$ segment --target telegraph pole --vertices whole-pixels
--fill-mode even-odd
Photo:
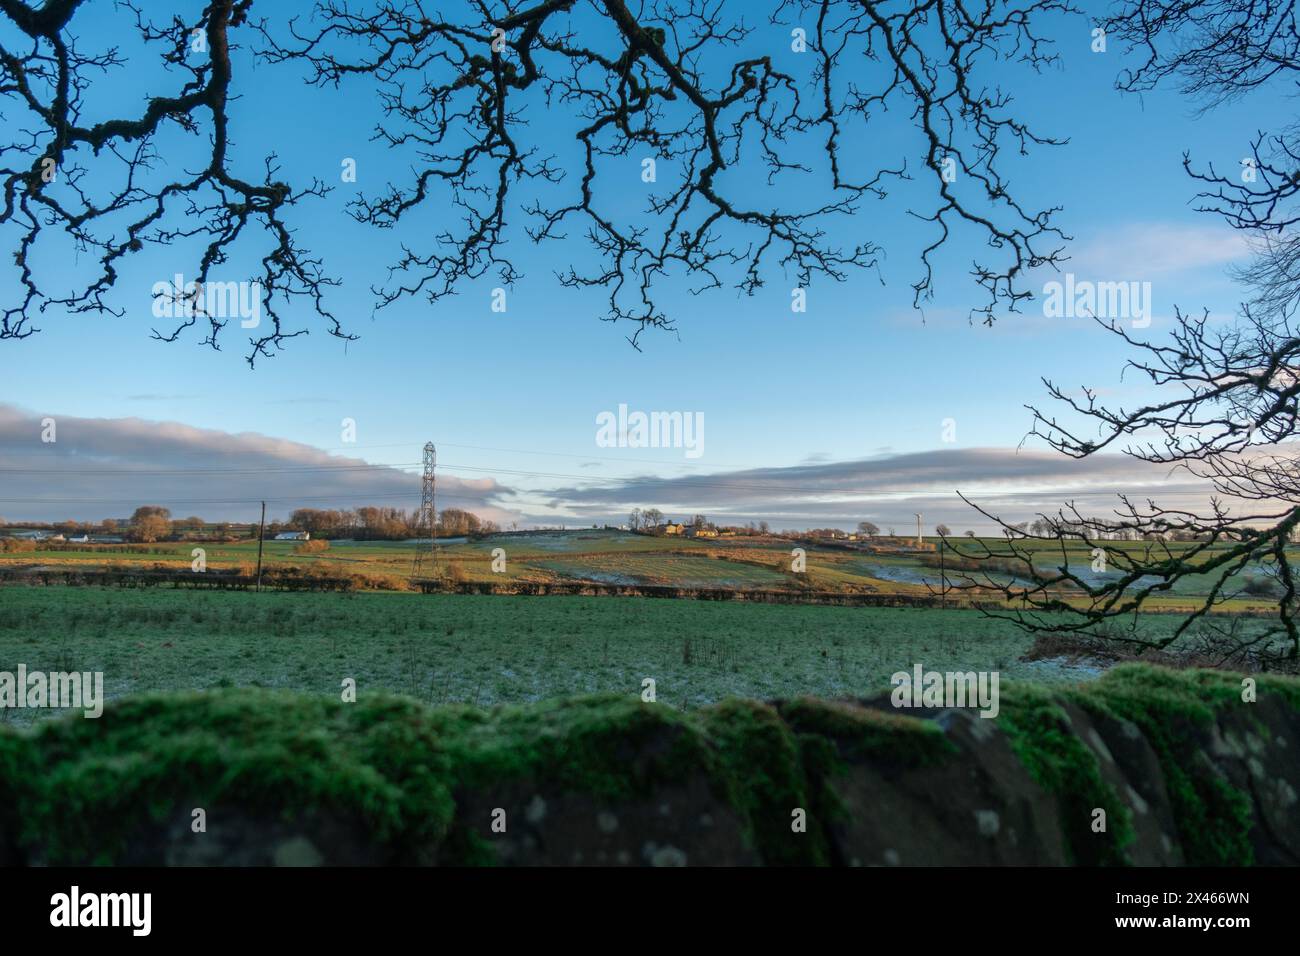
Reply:
[[[262,578],[262,569],[263,547],[265,520],[265,501],[261,501],[261,516],[259,525],[258,557],[256,590],[260,593]]]
[[[427,527],[430,540],[428,555],[431,573],[437,571],[436,533],[436,522],[437,518],[435,492],[436,449],[432,441],[424,445],[423,456],[422,494],[420,509],[417,519],[417,535]],[[417,542],[412,575],[417,577],[423,569],[425,554],[421,544]]]

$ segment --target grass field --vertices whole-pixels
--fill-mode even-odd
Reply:
[[[1019,660],[1032,641],[1015,628],[972,611],[792,606],[634,598],[512,597],[362,593],[350,595],[8,586],[0,590],[0,669],[102,671],[108,698],[141,691],[242,686],[280,687],[336,696],[347,676],[356,679],[359,693],[383,689],[432,703],[509,704],[593,691],[640,694],[643,678],[653,678],[659,701],[687,709],[726,697],[862,696],[887,687],[890,674],[918,663],[939,670],[997,670],[1006,677],[1062,682],[1091,675],[1055,664]],[[25,722],[59,712],[3,709],[0,719]],[[1151,629],[1172,628],[1175,618],[1148,617]]]
[[[471,541],[459,540],[439,545],[441,565],[454,568],[462,580],[494,583],[584,581],[611,584],[669,585],[700,588],[803,589],[929,596],[941,581],[939,570],[927,564],[936,555],[886,549],[872,552],[806,545],[806,571],[796,574],[791,567],[793,542],[774,538],[697,540],[648,536],[615,531],[586,530],[522,535],[497,535]],[[203,547],[208,568],[252,570],[257,560],[257,542],[252,540],[227,544],[175,542],[83,550],[41,550],[0,554],[0,567],[63,567],[98,568],[127,565],[189,569],[194,547]],[[266,567],[296,566],[323,576],[369,575],[361,587],[385,590],[404,590],[410,587],[415,543],[335,541],[323,553],[299,553],[296,542],[265,542]],[[1155,609],[1190,611],[1213,582],[1208,578],[1191,576],[1179,581],[1169,593],[1155,596],[1147,606]],[[1091,555],[1078,547],[1067,555],[1071,569],[1096,585],[1106,578],[1090,573]],[[1222,610],[1244,610],[1268,605],[1268,597],[1242,595],[1227,600]],[[1060,552],[1048,542],[1031,542],[1026,546],[1041,550],[1043,570],[1060,564]],[[1107,549],[1126,552],[1145,547],[1142,542],[1110,542]],[[506,557],[504,571],[493,571],[493,555],[499,548]],[[957,545],[971,549],[975,544],[963,538]]]

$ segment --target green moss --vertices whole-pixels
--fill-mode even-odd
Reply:
[[[707,774],[715,771],[714,756],[695,720],[671,708],[625,696],[598,696],[566,699],[521,707],[504,707],[484,712],[460,707],[433,711],[451,773],[458,783],[472,787],[512,781],[533,781],[560,789],[583,792],[610,799],[640,796],[654,786],[679,781],[703,769]]]
[[[490,841],[468,827],[454,823],[439,850],[438,863],[443,866],[488,867],[496,865],[498,861],[496,849]]]
[[[19,811],[21,781],[34,779],[39,770],[38,755],[29,735],[7,728],[0,727],[0,859],[8,859],[17,853],[21,819]]]
[[[1176,671],[1145,665],[1123,665],[1079,692],[1079,701],[1086,706],[1130,721],[1142,730],[1159,759],[1187,863],[1193,865],[1248,865],[1254,861],[1249,835],[1252,823],[1251,800],[1216,773],[1201,752],[1196,727],[1207,728],[1216,715],[1233,707],[1252,706],[1241,701],[1241,675],[1209,670]],[[1261,681],[1260,690],[1282,694],[1289,701],[1295,701],[1295,682],[1271,677]]]
[[[718,777],[717,757],[694,719],[662,704],[646,703],[635,697],[606,695],[556,700],[527,706],[500,707],[485,711],[464,707],[442,708],[432,712],[451,780],[458,789],[482,792],[579,792],[612,802],[642,797],[657,787],[704,773],[724,800],[732,792]],[[490,865],[496,861],[496,848],[466,822],[453,823],[439,860],[460,865]]]
[[[115,862],[146,820],[172,819],[191,808],[231,806],[299,819],[315,811],[358,823],[391,862],[493,863],[492,843],[455,821],[458,790],[578,792],[609,800],[640,799],[660,787],[702,778],[738,815],[765,863],[836,863],[826,827],[845,812],[828,783],[856,760],[884,761],[903,768],[939,765],[956,750],[937,724],[911,716],[804,697],[775,706],[736,699],[690,714],[625,695],[577,698],[483,711],[461,707],[431,709],[405,698],[366,694],[356,703],[270,691],[223,689],[207,692],[127,697],[112,703],[98,721],[75,717],[41,722],[34,731],[0,731],[0,840],[8,828],[51,863]],[[1103,779],[1094,754],[1070,730],[1062,702],[1130,720],[1145,733],[1160,759],[1189,864],[1249,863],[1251,803],[1207,766],[1196,729],[1240,704],[1240,677],[1209,671],[1176,672],[1126,665],[1080,690],[1054,693],[1029,685],[1004,685],[1000,723],[1029,772],[1062,802],[1072,854],[1079,863],[1121,863],[1133,830],[1126,809]],[[1259,690],[1300,706],[1300,682],[1261,677]],[[1091,833],[1091,809],[1108,808],[1109,834]],[[808,809],[808,833],[794,835],[789,823],[794,807]]]
[[[801,697],[780,705],[781,714],[797,732],[822,735],[834,741],[839,757],[850,760],[880,759],[910,767],[931,766],[940,763],[955,751],[955,747],[934,723],[907,715],[895,714],[840,702]]]
[[[824,865],[828,862],[827,840],[805,784],[804,771],[796,738],[773,706],[754,701],[730,700],[701,712],[700,718],[712,744],[716,747],[731,802],[740,810],[747,823],[752,841],[765,863],[783,865]],[[792,831],[792,812],[798,807],[807,813],[805,833]]]
[[[1283,700],[1290,709],[1300,712],[1300,679],[1270,675],[1250,675],[1255,677],[1257,688],[1257,699],[1262,699],[1267,696],[1274,695]],[[1240,679],[1237,685],[1238,696],[1240,701]]]
[[[833,784],[835,778],[847,772],[852,762],[881,761],[907,768],[934,766],[946,760],[956,749],[939,727],[929,721],[840,702],[801,697],[779,704],[780,714],[794,732],[799,759],[811,804],[810,823],[815,820],[822,831],[827,832],[834,824],[847,822],[851,814]],[[826,839],[826,855],[830,863],[842,865],[832,841]]]
[[[1241,702],[1241,677],[1229,672],[1200,669],[1176,670],[1143,664],[1124,664],[1110,670],[1097,681],[1086,688],[1086,695],[1104,700],[1141,698],[1147,701],[1153,710],[1172,715],[1184,716],[1200,723],[1209,721],[1217,710],[1229,705]]]
[[[829,837],[832,826],[848,824],[851,816],[850,811],[831,781],[846,770],[848,765],[840,756],[833,742],[820,734],[800,733],[796,735],[796,744],[810,800],[810,831],[814,820],[820,833],[826,834],[826,854],[831,865],[843,865],[843,861]]]
[[[437,843],[453,815],[445,764],[438,759],[438,739],[423,707],[402,698],[376,697],[352,704],[274,692],[234,690],[127,698],[108,707],[98,721],[73,718],[43,723],[31,738],[40,755],[40,774],[10,779],[22,804],[22,836],[25,842],[40,842],[50,863],[110,863],[118,859],[133,831],[148,817],[160,822],[184,808],[235,805],[253,810],[279,811],[286,820],[321,810],[356,821],[399,860],[406,849]]]
[[[1007,736],[1013,750],[1032,778],[1056,797],[1062,817],[1068,849],[1074,861],[1086,865],[1122,865],[1128,862],[1124,849],[1134,838],[1132,819],[1127,807],[1112,787],[1104,781],[1096,755],[1074,732],[1058,697],[1045,689],[1031,685],[1009,684],[1003,687],[998,724]],[[1106,809],[1106,832],[1097,833],[1092,830],[1094,808]]]
[[[640,797],[654,788],[703,774],[718,797],[736,810],[755,849],[767,863],[825,863],[825,842],[812,820],[807,833],[794,834],[790,827],[792,808],[809,806],[794,737],[773,708],[757,702],[729,701],[690,716],[660,704],[646,704],[635,698],[621,696],[581,698],[482,712],[459,708],[439,713],[447,755],[455,780],[468,788],[484,788],[519,783],[538,788],[581,792],[611,800]],[[456,854],[473,850],[457,845]]]

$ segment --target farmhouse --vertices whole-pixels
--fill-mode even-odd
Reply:
[[[718,537],[718,530],[706,527],[692,527],[686,533],[688,537],[695,538],[709,538]]]
[[[670,522],[658,527],[664,535],[682,535],[685,530],[685,525],[681,524],[675,524]]]
[[[287,531],[276,534],[274,540],[281,541],[305,541],[310,540],[310,533],[303,531]]]

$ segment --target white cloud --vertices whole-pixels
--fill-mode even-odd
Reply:
[[[138,418],[96,419],[50,414],[56,424],[56,442],[43,444],[41,420],[47,416],[0,404],[0,514],[11,520],[91,520],[127,516],[140,504],[163,504],[179,515],[197,514],[210,520],[247,520],[256,516],[259,501],[267,500],[269,517],[285,518],[294,507],[349,508],[370,505],[417,509],[420,498],[419,472],[331,454],[310,445],[254,433],[236,434]],[[459,507],[496,521],[515,521],[518,515],[492,502],[510,490],[491,478],[469,479],[438,476],[438,507]],[[418,448],[412,448],[411,461],[418,460]]]
[[[1189,225],[1155,222],[1129,224],[1076,239],[1067,252],[1071,258],[1060,266],[1061,272],[1073,272],[1078,276],[1112,280],[1145,279],[1172,274],[1224,267],[1231,263],[1249,257],[1250,249],[1245,234],[1221,224]]]
[[[915,526],[914,512],[922,512],[927,528],[941,521],[955,528],[989,531],[994,527],[958,496],[958,490],[987,510],[1012,522],[1030,519],[1040,512],[1052,513],[1073,500],[1084,514],[1110,515],[1121,492],[1143,499],[1151,497],[1179,507],[1203,507],[1209,496],[1209,485],[1190,476],[1119,455],[1100,455],[1080,461],[1049,452],[993,448],[947,449],[842,462],[819,463],[670,478],[648,476],[555,489],[545,493],[546,509],[528,514],[532,520],[555,522],[560,515],[582,523],[620,520],[633,507],[657,507],[670,516],[681,517],[700,512],[721,523],[767,520],[780,529],[819,526],[853,527],[861,519],[902,529]]]
[[[778,528],[851,527],[863,519],[902,530],[914,526],[914,512],[921,511],[928,528],[941,521],[956,529],[993,530],[991,525],[958,497],[957,491],[1013,523],[1076,501],[1086,514],[1109,514],[1120,492],[1178,507],[1201,508],[1209,496],[1206,483],[1119,455],[1098,455],[1080,462],[1049,452],[994,448],[949,448],[908,454],[882,454],[855,461],[806,461],[796,465],[673,477],[593,478],[525,493],[489,477],[470,479],[439,473],[438,506],[463,508],[505,525],[621,523],[633,507],[657,507],[675,518],[703,512],[716,521],[731,523],[766,520]],[[306,444],[255,433],[233,434],[171,422],[55,416],[58,442],[44,445],[40,439],[43,415],[0,404],[0,513],[10,520],[91,520],[127,516],[139,504],[161,504],[179,515],[197,514],[210,520],[246,520],[256,517],[258,501],[266,499],[269,516],[283,518],[295,507],[338,508],[384,505],[415,510],[420,497],[416,448],[407,469],[332,454]]]

